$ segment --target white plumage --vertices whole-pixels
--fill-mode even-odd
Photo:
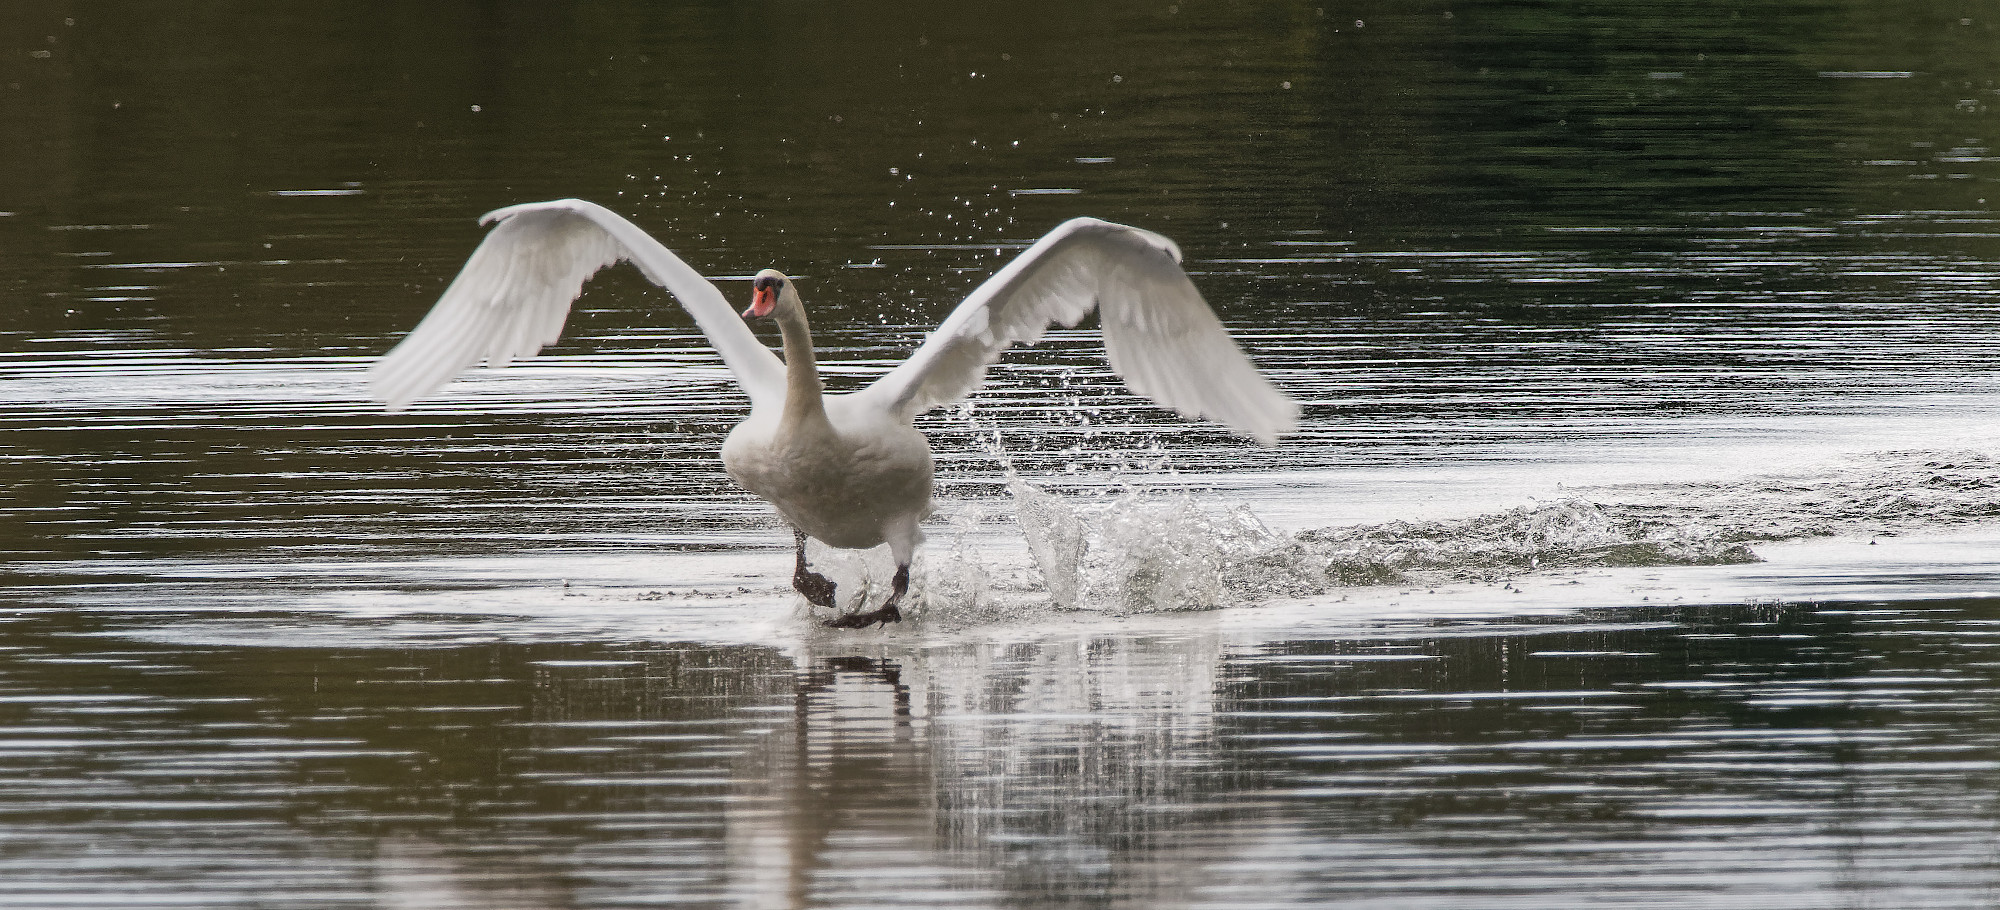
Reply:
[[[980,386],[989,365],[1014,344],[1034,344],[1052,323],[1072,327],[1096,308],[1111,365],[1133,390],[1190,417],[1211,419],[1268,445],[1295,425],[1300,409],[1251,365],[1181,268],[1179,248],[1159,234],[1088,217],[1063,222],[978,287],[906,361],[858,392],[822,395],[806,318],[792,281],[772,270],[758,274],[748,316],[771,316],[783,331],[785,359],[782,363],[735,313],[718,289],[640,228],[597,204],[573,199],[504,207],[481,218],[494,226],[426,318],[370,370],[371,395],[395,411],[430,393],[476,362],[500,367],[556,342],[572,302],[594,272],[625,259],[682,302],[751,399],[751,415],[724,441],[724,468],[743,486],[774,504],[799,533],[794,585],[815,605],[833,606],[833,584],[805,567],[804,536],[844,549],[889,544],[898,566],[893,594],[878,610],[841,617],[834,625],[857,626],[897,620],[922,519],[930,513],[931,449],[910,423],[918,414],[962,398]]]

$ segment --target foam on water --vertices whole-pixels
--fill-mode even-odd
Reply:
[[[1575,491],[1578,495],[1459,518],[1424,521],[1394,520],[1285,532],[1269,528],[1247,505],[1222,506],[1191,493],[1126,489],[1098,495],[1057,493],[1011,475],[1007,485],[1013,520],[1026,544],[1027,566],[1009,566],[1004,551],[978,535],[990,509],[960,509],[920,577],[921,608],[933,621],[962,622],[1050,610],[1120,615],[1208,609],[1375,587],[1505,581],[1544,572],[1584,568],[1729,566],[1761,562],[1758,545],[1813,538],[1917,535],[1965,530],[2000,518],[2000,459],[1974,452],[1908,451],[1848,456],[1807,470],[1716,482],[1622,485]]]

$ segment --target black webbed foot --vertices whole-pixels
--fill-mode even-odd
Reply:
[[[892,622],[901,622],[902,616],[893,599],[874,611],[850,614],[828,621],[826,625],[832,628],[843,628],[862,629],[879,623],[885,625]]]
[[[893,580],[892,593],[878,609],[869,612],[851,614],[828,621],[827,626],[834,628],[865,628],[871,625],[900,622],[902,618],[898,605],[908,590],[909,578],[909,566],[900,564]]]
[[[832,608],[836,606],[836,583],[816,572],[802,572],[794,575],[793,586],[811,605],[824,608]]]

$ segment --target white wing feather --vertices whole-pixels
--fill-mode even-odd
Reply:
[[[1056,227],[974,291],[909,359],[860,393],[907,418],[961,398],[980,386],[988,366],[1013,344],[1035,344],[1053,322],[1072,327],[1097,308],[1110,364],[1131,389],[1189,417],[1214,420],[1268,445],[1296,425],[1300,408],[1258,372],[1224,328],[1181,267],[1179,249],[1168,239],[1152,232],[1090,218],[1076,218]]]
[[[737,316],[717,288],[637,226],[600,205],[571,199],[512,206],[484,214],[479,223],[495,225],[433,308],[404,340],[369,369],[370,395],[395,411],[443,386],[463,370],[483,360],[491,367],[503,367],[514,359],[530,357],[558,339],[570,307],[591,275],[622,260],[632,261],[650,280],[669,291],[689,312],[755,404],[783,402],[783,365]]]

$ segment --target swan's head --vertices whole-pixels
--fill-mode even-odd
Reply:
[[[741,313],[745,319],[770,317],[781,302],[787,298],[796,306],[796,293],[787,276],[773,269],[766,269],[759,272],[753,280],[751,305]]]

